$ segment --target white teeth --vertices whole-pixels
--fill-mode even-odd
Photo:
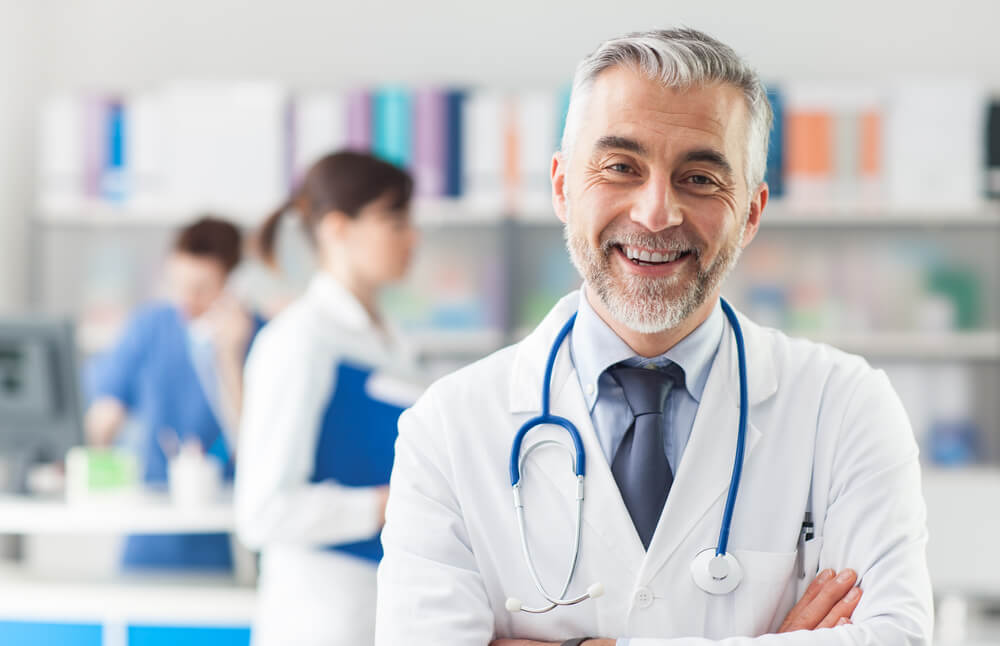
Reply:
[[[656,263],[672,262],[678,259],[684,253],[679,251],[670,253],[662,252],[651,252],[647,250],[631,247],[627,247],[623,246],[622,249],[628,259]]]

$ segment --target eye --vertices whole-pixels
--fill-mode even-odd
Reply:
[[[616,173],[628,174],[634,172],[631,166],[625,163],[619,162],[606,166],[606,169],[610,170]]]
[[[696,185],[703,186],[711,186],[717,183],[711,178],[705,175],[699,174],[688,177],[688,182]]]

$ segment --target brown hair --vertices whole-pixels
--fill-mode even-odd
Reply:
[[[311,166],[298,189],[294,191],[287,201],[268,217],[257,234],[257,248],[263,259],[273,266],[275,262],[275,251],[278,228],[284,213],[294,208],[299,216],[308,239],[315,245],[315,230],[324,216],[334,211],[340,212],[352,218],[357,217],[363,207],[380,197],[389,196],[392,210],[402,210],[409,204],[413,191],[413,180],[405,170],[369,154],[351,151],[340,151],[323,157]]]
[[[203,258],[215,259],[222,264],[227,274],[239,264],[241,258],[242,236],[240,230],[231,222],[211,216],[204,216],[179,231],[173,246],[173,251],[184,253]]]

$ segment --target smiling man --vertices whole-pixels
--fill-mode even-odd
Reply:
[[[379,574],[377,645],[522,646],[537,644],[660,646],[846,644],[926,644],[932,631],[931,591],[924,556],[926,530],[916,446],[904,411],[885,377],[857,357],[763,328],[733,312],[720,298],[721,285],[759,229],[769,193],[763,178],[772,112],[757,74],[727,46],[698,31],[684,29],[636,34],[604,43],[578,66],[562,147],[552,161],[553,203],[584,288],[563,298],[525,340],[439,381],[401,420]],[[561,419],[519,434],[522,424],[549,413]]]

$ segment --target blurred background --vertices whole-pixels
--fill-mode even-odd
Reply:
[[[641,0],[617,6],[593,2],[402,2],[89,0],[76,2],[0,0],[0,312],[0,387],[12,393],[23,376],[16,340],[35,334],[51,352],[52,375],[83,374],[90,358],[110,348],[132,308],[163,293],[162,264],[177,228],[206,212],[230,218],[252,233],[320,154],[344,147],[367,150],[410,169],[418,182],[414,216],[422,239],[407,282],[386,293],[384,307],[406,332],[427,375],[441,374],[521,338],[562,294],[579,285],[549,203],[548,162],[557,145],[574,65],[603,39],[633,30],[684,25],[707,31],[746,56],[767,81],[777,115],[767,175],[772,194],[760,231],[723,291],[734,304],[759,322],[863,355],[887,372],[906,406],[922,451],[931,535],[928,549],[937,600],[939,644],[1000,644],[1000,560],[993,547],[1000,532],[1000,61],[1000,5],[991,0],[924,4],[846,0],[835,4],[770,1],[726,5]],[[72,474],[38,467],[82,442],[75,403],[66,405],[63,417],[25,438],[23,425],[0,423],[6,495],[0,498],[0,531],[6,569],[0,579],[0,636],[6,644],[59,634],[60,643],[246,643],[254,601],[253,555],[239,555],[233,576],[125,576],[116,570],[122,533],[230,530],[233,514],[224,502],[178,511],[159,498],[144,504],[71,504],[61,494]],[[313,269],[305,244],[294,236],[283,236],[278,275],[251,259],[236,270],[234,289],[245,304],[269,318],[301,291]],[[86,381],[69,378],[56,387],[65,401],[87,396]],[[21,403],[0,399],[12,421]],[[101,487],[91,472],[82,489]]]

